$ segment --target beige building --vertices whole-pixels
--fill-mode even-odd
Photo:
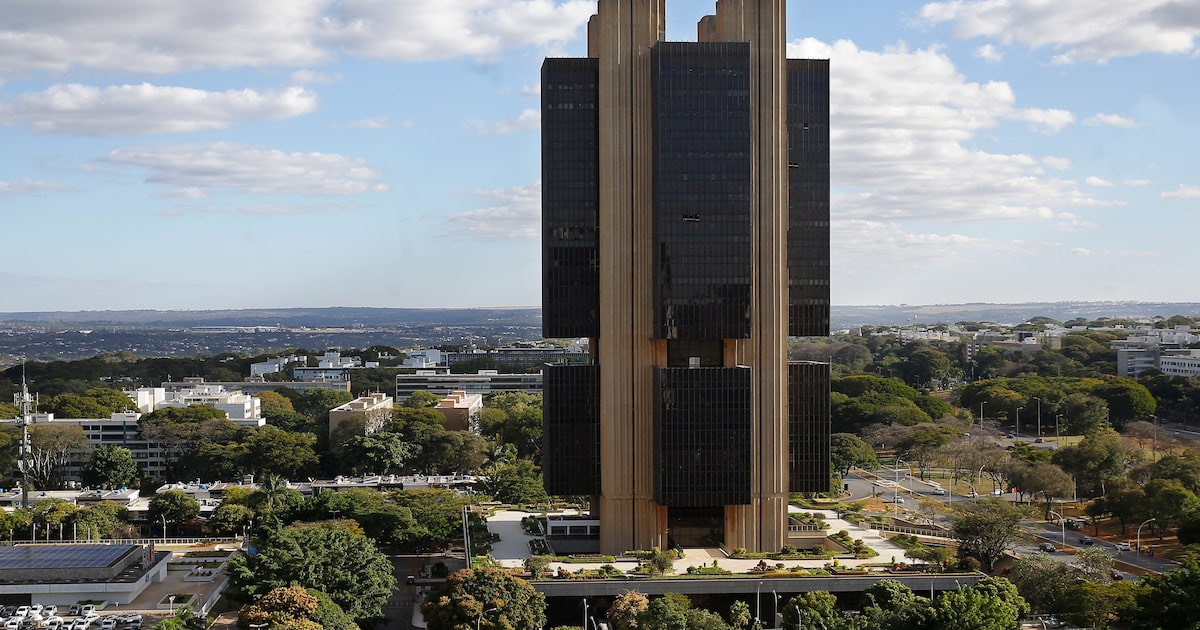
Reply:
[[[383,393],[377,392],[361,397],[330,410],[329,415],[329,427],[330,435],[342,423],[352,418],[363,417],[367,420],[366,426],[367,434],[373,433],[384,427],[391,419],[394,406],[393,398]]]
[[[483,407],[483,398],[481,394],[474,393],[470,394],[464,391],[453,391],[438,402],[435,409],[445,417],[445,428],[449,430],[463,431],[477,429],[476,424],[479,414]]]

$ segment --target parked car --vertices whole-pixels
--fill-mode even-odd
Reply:
[[[80,607],[78,614],[84,616],[92,615],[96,614],[96,606],[93,604],[85,604]]]
[[[51,617],[58,614],[58,606],[53,604],[44,607],[42,614],[47,617]]]
[[[79,603],[69,605],[68,615],[73,616],[78,616],[81,606]]]
[[[96,623],[99,630],[115,630],[118,624],[117,616],[111,615],[107,615],[99,618]]]
[[[1047,542],[1043,542],[1038,545],[1038,547],[1041,551],[1050,553],[1052,552],[1056,552],[1057,548],[1051,543]]]
[[[91,623],[91,618],[83,617],[78,617],[71,625],[69,630],[86,630]]]

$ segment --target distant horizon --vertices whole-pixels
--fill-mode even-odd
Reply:
[[[182,313],[195,312],[305,310],[347,309],[448,311],[465,310],[518,310],[541,309],[541,305],[483,305],[461,306],[385,306],[363,305],[328,305],[324,306],[257,306],[235,307],[175,308],[142,307],[116,308],[41,309],[37,310],[0,311],[0,315],[55,313],[100,313],[145,312]],[[836,308],[912,308],[935,307],[972,306],[980,305],[997,306],[1058,305],[1081,304],[1168,304],[1200,306],[1200,301],[1178,300],[1144,300],[1140,299],[1120,300],[1089,299],[1081,300],[972,301],[911,303],[887,303],[831,304]]]

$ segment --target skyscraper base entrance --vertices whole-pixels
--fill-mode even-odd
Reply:
[[[693,547],[716,547],[722,544],[724,537],[724,507],[716,507],[688,508],[678,507],[668,508],[668,546]]]

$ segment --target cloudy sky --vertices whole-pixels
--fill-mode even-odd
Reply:
[[[215,0],[165,3],[154,0],[3,0],[0,24],[0,208],[6,264],[0,267],[0,311],[350,306],[429,307],[535,305],[539,303],[539,69],[544,56],[584,55],[584,26],[595,0]],[[830,58],[832,67],[833,301],[839,305],[1086,300],[1200,300],[1200,283],[1193,278],[1200,258],[1200,0],[956,0],[944,2],[861,0],[848,3],[788,2],[790,56]],[[668,0],[668,38],[694,39],[694,24],[711,2]]]

